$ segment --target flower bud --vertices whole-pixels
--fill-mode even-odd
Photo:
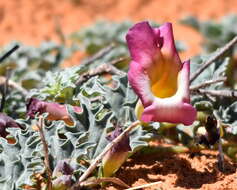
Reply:
[[[68,125],[73,125],[74,123],[68,112],[66,108],[66,104],[62,105],[58,103],[42,101],[38,99],[34,98],[30,98],[27,102],[27,114],[30,118],[34,118],[37,113],[42,114],[47,112],[48,114],[47,119],[51,121],[58,120],[62,120]],[[83,110],[81,108],[77,106],[73,106],[74,111],[79,113],[80,112]]]
[[[71,187],[73,180],[72,182],[73,169],[70,165],[68,160],[60,160],[57,164],[53,172],[53,179],[54,177],[53,184],[53,190],[66,190],[70,187]]]
[[[121,139],[121,141],[113,146],[111,150],[108,151],[102,160],[102,176],[105,177],[109,177],[115,173],[121,166],[126,160],[128,156],[129,151],[131,151],[131,149],[129,143],[129,137],[130,136],[126,135]],[[117,128],[106,137],[107,140],[112,141],[117,137],[123,132],[121,128],[117,127],[115,127]]]
[[[3,113],[0,113],[0,136],[4,138],[7,138],[5,137],[9,134],[6,130],[6,128],[21,128],[23,127],[19,124],[15,122],[15,120]]]

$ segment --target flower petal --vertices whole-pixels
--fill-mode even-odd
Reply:
[[[126,34],[126,38],[128,46],[131,56],[132,60],[137,61],[135,62],[141,63],[144,69],[148,67],[154,57],[158,50],[156,37],[154,32],[148,22],[142,22],[135,25],[129,30],[127,36]]]
[[[145,72],[140,64],[134,61],[131,61],[129,70],[128,75],[128,79],[132,87],[135,92],[139,97],[141,100],[143,105],[146,106],[151,104],[155,98],[151,92],[150,81],[150,80],[148,76]]]
[[[149,106],[145,108],[141,118],[142,121],[147,122],[155,121],[160,122],[181,123],[185,125],[191,125],[196,118],[196,111],[190,104],[186,103],[179,102],[173,98],[167,98],[163,99],[157,99]]]
[[[169,97],[174,95],[177,89],[177,79],[178,73],[182,67],[182,64],[178,55],[177,51],[175,47],[175,44],[173,36],[172,24],[170,23],[165,23],[165,24],[159,27],[160,28],[155,28],[153,29],[156,36],[159,40],[160,55],[155,57],[157,58],[153,61],[153,65],[152,68],[150,68],[148,72],[150,80],[151,80],[152,92],[156,97],[165,98],[165,97]]]
[[[159,39],[160,37],[163,41],[162,47],[160,47],[162,55],[165,55],[170,57],[176,61],[174,62],[180,66],[182,65],[178,54],[176,49],[175,44],[173,32],[172,25],[171,23],[166,23],[164,24],[158,28],[160,32],[159,33]]]
[[[40,115],[41,114],[45,112],[45,104],[44,102],[39,100],[36,98],[29,98],[27,101],[26,106],[27,112],[27,116],[31,117],[29,118],[34,118],[37,112],[38,114],[38,111]]]
[[[179,96],[181,98],[183,102],[190,103],[189,83],[190,73],[190,60],[184,62],[181,70],[178,75],[178,88],[176,94],[176,96]]]
[[[177,91],[175,95],[171,97],[160,99],[162,98],[155,98],[155,100],[150,106],[146,107],[145,108],[141,118],[142,121],[147,122],[153,121],[164,122],[178,123],[182,123],[185,125],[189,125],[193,123],[193,122],[196,118],[196,112],[195,108],[191,105],[189,104],[190,100],[189,93],[189,83],[190,61],[185,61],[182,68],[178,76],[178,87]]]

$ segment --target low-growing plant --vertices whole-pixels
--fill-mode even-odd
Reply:
[[[93,189],[97,185],[105,186],[108,181],[127,187],[123,182],[116,177],[116,172],[127,158],[139,151],[143,154],[171,152],[176,153],[184,152],[195,153],[205,149],[219,149],[218,161],[220,170],[224,170],[223,159],[223,153],[236,161],[237,147],[236,113],[237,109],[237,92],[224,84],[229,74],[227,70],[231,59],[225,56],[226,51],[232,51],[233,46],[237,43],[237,37],[233,38],[230,42],[213,53],[201,55],[192,59],[189,67],[189,62],[182,63],[179,58],[174,43],[171,23],[152,28],[147,22],[137,24],[129,30],[131,23],[126,22],[121,24],[109,23],[98,24],[77,34],[76,38],[80,39],[80,44],[86,48],[90,57],[78,66],[65,69],[61,69],[55,61],[57,56],[49,54],[55,58],[49,64],[52,71],[40,73],[39,84],[41,88],[25,89],[19,89],[19,84],[7,83],[14,90],[9,96],[3,110],[8,116],[2,113],[0,120],[2,136],[0,140],[0,188],[4,190],[25,189],[73,190],[83,186]],[[125,35],[128,31],[127,38],[132,59],[127,77],[126,68],[119,69],[112,64],[120,60],[121,56],[129,56],[125,43]],[[22,73],[15,67],[11,80],[21,80],[27,74],[31,61],[35,60],[34,56],[29,58]],[[37,49],[36,68],[42,69],[40,65],[45,54]],[[148,143],[158,139],[170,147],[153,146]],[[23,115],[14,115],[14,119],[9,119],[14,109],[15,102]],[[6,125],[6,119],[14,123],[13,128]],[[19,53],[10,59],[17,60],[22,58]],[[19,100],[14,93],[21,94]],[[111,48],[110,43],[118,43]],[[102,50],[104,55],[100,56]],[[204,133],[199,133],[204,129]],[[27,101],[23,101],[26,97]]]

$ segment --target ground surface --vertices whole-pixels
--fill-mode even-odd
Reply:
[[[145,0],[105,0],[101,1],[89,0],[13,0],[6,1],[0,0],[0,45],[3,45],[13,40],[21,41],[27,44],[35,45],[39,44],[42,40],[59,40],[55,30],[55,24],[57,19],[62,27],[64,33],[68,34],[92,23],[97,19],[104,18],[117,21],[128,19],[136,21],[147,20],[153,20],[162,23],[168,21],[173,23],[175,39],[186,41],[189,47],[186,53],[181,55],[183,60],[200,52],[201,37],[193,30],[180,25],[177,21],[187,15],[194,15],[204,20],[209,19],[217,19],[227,14],[237,12],[237,0]],[[163,158],[161,155],[145,156],[138,156],[127,161],[117,175],[120,178],[129,185],[134,186],[159,181],[163,182],[156,186],[147,189],[161,189],[165,190],[176,189],[208,189],[212,190],[237,189],[237,179],[236,166],[227,160],[226,167],[227,171],[223,174],[216,169],[216,152],[206,151],[200,156],[195,157],[191,159],[188,154],[173,155],[167,155]],[[114,190],[116,187],[109,187],[109,190]]]
[[[215,190],[237,190],[237,177],[236,170],[237,164],[233,164],[230,160],[226,159],[225,164],[225,173],[220,173],[217,167],[216,151],[203,151],[201,154],[192,158],[187,154],[171,155],[138,155],[127,161],[124,165],[118,172],[116,176],[122,180],[127,184],[131,186],[139,186],[143,184],[147,184],[159,181],[162,183],[143,189],[147,190],[177,190],[192,189]],[[107,190],[124,189],[117,187],[108,187]]]

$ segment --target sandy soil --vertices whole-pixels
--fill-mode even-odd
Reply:
[[[156,185],[145,188],[142,189],[147,190],[178,190],[191,189],[214,190],[237,190],[237,181],[236,168],[237,164],[232,163],[231,161],[226,158],[225,165],[225,172],[223,173],[219,172],[217,165],[217,160],[216,158],[217,152],[213,151],[204,151],[199,155],[195,156],[194,158],[190,158],[190,154],[168,155],[139,155],[139,154],[128,160],[123,166],[117,173],[116,177],[122,180],[127,184],[134,187],[139,186],[144,184],[148,184],[160,181],[161,183]],[[105,190],[120,190],[124,189],[116,186],[111,186]]]
[[[217,19],[229,13],[237,13],[237,0],[137,0],[105,0],[101,1],[91,0],[11,0],[6,1],[0,0],[0,46],[13,40],[17,40],[32,45],[37,45],[43,40],[59,40],[55,30],[56,23],[59,22],[62,27],[64,33],[68,34],[92,23],[98,19],[107,19],[117,21],[128,19],[135,21],[148,20],[153,20],[161,23],[169,21],[173,23],[175,39],[186,41],[189,47],[188,51],[181,55],[182,59],[186,59],[200,51],[201,37],[194,31],[179,24],[177,21],[187,15],[194,15],[203,20],[210,19]],[[188,154],[172,155],[156,155],[146,156],[138,155],[128,160],[116,175],[129,185],[134,186],[159,181],[163,182],[146,190],[164,189],[162,190],[179,189],[208,189],[212,190],[237,189],[237,182],[236,165],[227,160],[226,165],[227,169],[225,173],[221,173],[217,170],[216,161],[216,152],[208,151],[191,159]],[[116,186],[107,188],[110,190],[120,189]]]

